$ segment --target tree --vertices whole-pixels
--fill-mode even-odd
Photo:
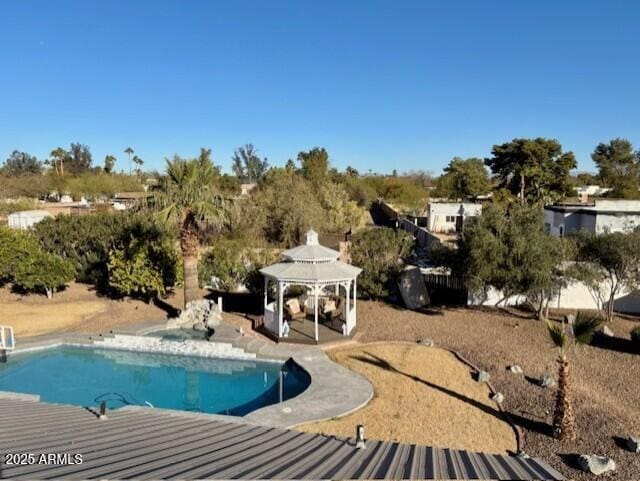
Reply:
[[[219,228],[225,225],[229,217],[228,206],[224,198],[219,195],[214,184],[215,174],[215,169],[210,159],[185,159],[175,156],[172,160],[166,159],[166,176],[163,180],[161,188],[154,197],[154,204],[159,210],[160,218],[166,222],[171,222],[177,226],[180,234],[180,246],[183,262],[184,294],[185,308],[188,303],[198,297],[198,233],[203,223]]]
[[[551,340],[558,351],[558,383],[553,420],[553,433],[556,438],[563,441],[576,439],[576,431],[569,360],[567,355],[570,347],[580,344],[588,344],[599,327],[601,323],[597,317],[589,317],[579,312],[572,326],[567,326],[564,322],[559,325],[547,321],[547,330]]]
[[[640,154],[633,151],[632,145],[628,140],[620,138],[612,139],[608,144],[602,143],[598,144],[591,155],[592,159],[597,166],[599,170],[598,176],[604,187],[609,187],[613,189],[609,194],[615,197],[632,198],[640,198],[640,193],[639,189],[640,183]]]
[[[74,174],[79,174],[87,171],[91,168],[92,160],[92,156],[88,146],[78,143],[71,143],[70,150],[66,154],[64,161],[68,171]]]
[[[18,176],[32,174],[38,174],[42,172],[42,163],[35,157],[25,152],[21,152],[15,149],[5,161],[1,171],[6,175],[15,177]]]
[[[105,156],[104,165],[104,171],[108,174],[112,174],[115,167],[116,160],[115,156],[111,155],[107,155]]]
[[[50,156],[49,162],[55,170],[58,175],[64,176],[64,162],[68,155],[67,151],[61,147],[58,147],[51,151]]]
[[[353,264],[364,269],[359,278],[359,292],[367,298],[386,298],[397,289],[397,280],[403,265],[402,260],[411,252],[414,242],[413,237],[404,231],[385,228],[377,228],[358,232],[353,236],[350,251]]]
[[[576,236],[577,244],[577,258],[579,262],[572,267],[572,275],[587,286],[598,301],[601,309],[606,315],[606,320],[610,322],[613,318],[616,296],[624,290],[632,291],[640,287],[640,232],[621,233],[623,232],[596,234],[583,231]]]
[[[142,166],[144,163],[143,159],[136,155],[132,158],[132,159],[136,167],[135,172],[136,170],[136,174],[139,178],[142,174],[142,169],[141,171]]]
[[[124,151],[128,156],[129,170],[129,175],[131,175],[131,154],[135,153],[134,152],[134,151],[131,147],[127,147]]]
[[[470,291],[486,295],[491,287],[501,294],[498,304],[515,295],[524,296],[535,310],[539,320],[545,317],[550,299],[566,281],[564,262],[571,257],[572,251],[570,241],[552,237],[544,232],[542,208],[535,206],[531,206],[515,203],[508,206],[492,204],[485,207],[481,215],[469,221],[457,241],[457,250],[438,254],[455,273],[463,278]]]
[[[114,292],[120,295],[139,297],[148,301],[166,293],[167,287],[175,285],[178,279],[178,256],[171,240],[159,232],[158,236],[143,235],[139,236],[129,236],[122,245],[110,251],[108,263],[109,285]]]
[[[327,179],[329,167],[329,157],[327,151],[323,148],[314,147],[314,148],[306,152],[303,151],[298,154],[298,160],[300,163],[302,176],[316,186],[322,184]]]
[[[463,159],[455,156],[444,170],[445,173],[438,179],[437,187],[438,195],[439,196],[455,199],[476,198],[482,195],[488,194],[491,190],[492,185],[482,159],[476,158]]]
[[[350,177],[355,178],[359,177],[359,173],[358,170],[350,166],[347,166],[346,170],[345,168],[345,173],[347,177]]]
[[[50,253],[44,252],[40,250],[36,250],[29,255],[21,258],[17,264],[13,280],[14,284],[26,290],[40,290],[44,291],[50,300],[56,290],[74,279],[74,270],[73,266],[70,262]]]
[[[39,250],[38,242],[30,235],[25,232],[14,230],[6,226],[0,226],[0,285],[12,281],[18,264],[21,259],[29,257],[35,252]]]
[[[241,179],[246,179],[250,182],[257,182],[262,178],[268,169],[268,162],[266,158],[262,159],[257,155],[257,151],[252,144],[247,144],[244,146],[240,147],[235,150],[232,159],[233,162],[232,169],[235,175]]]
[[[494,145],[492,151],[492,157],[485,159],[485,164],[490,167],[493,174],[497,176],[500,186],[508,189],[523,201],[536,202],[540,201],[549,202],[571,193],[570,170],[576,167],[576,160],[573,152],[562,152],[562,148],[558,140],[541,138],[531,139],[519,138],[500,145]]]
[[[285,169],[289,171],[295,171],[296,169],[296,167],[294,162],[292,159],[288,159],[285,165]]]

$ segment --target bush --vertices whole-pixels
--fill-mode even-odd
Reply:
[[[636,326],[631,332],[631,339],[636,346],[636,347],[640,349],[640,326]]]
[[[176,285],[180,270],[178,265],[179,257],[176,249],[168,239],[149,240],[144,237],[140,238],[131,238],[125,247],[115,249],[110,252],[107,266],[109,276],[108,280],[109,286],[114,294],[123,295],[142,298],[148,300],[166,293],[167,287]]]
[[[373,298],[386,298],[397,289],[397,280],[402,267],[402,259],[411,253],[414,241],[413,237],[404,231],[396,231],[386,228],[377,228],[360,232],[353,236],[350,252],[353,264],[364,270],[358,281],[359,291],[364,297]]]
[[[29,291],[44,291],[48,298],[52,298],[54,292],[61,287],[74,279],[74,269],[71,263],[55,255],[42,251],[38,249],[28,255],[21,258],[17,264],[13,279],[14,285]]]
[[[40,250],[37,241],[27,233],[22,231],[17,231],[5,226],[0,226],[0,284],[13,281],[14,274],[18,264],[21,259],[26,258]]]
[[[200,285],[201,287],[210,283],[212,288],[227,291],[235,291],[242,286],[254,293],[263,291],[263,279],[259,269],[275,260],[275,255],[270,249],[250,249],[242,239],[219,239],[202,257],[198,268]]]
[[[119,249],[125,249],[133,238],[151,242],[161,237],[166,239],[171,233],[161,226],[157,226],[147,215],[128,212],[118,212],[116,213],[101,213],[84,216],[60,216],[43,220],[34,226],[34,233],[44,250],[58,255],[70,261],[76,270],[76,279],[80,282],[92,284],[102,291],[109,291],[109,274],[107,266],[110,252]]]

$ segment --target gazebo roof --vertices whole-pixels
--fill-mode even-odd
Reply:
[[[295,262],[303,262],[320,263],[336,261],[341,256],[339,252],[321,245],[319,244],[318,235],[315,231],[309,230],[306,234],[306,243],[291,249],[285,250],[282,254],[285,258]]]
[[[308,263],[284,262],[279,263],[260,269],[260,271],[263,275],[280,280],[295,282],[330,282],[347,280],[351,280],[357,277],[363,271],[359,268],[339,261],[335,261],[331,263],[312,264]]]
[[[285,261],[259,269],[262,274],[275,279],[293,282],[319,283],[351,280],[357,277],[362,271],[361,269],[338,260],[341,253],[318,244],[318,234],[311,229],[306,235],[306,244],[282,252]]]

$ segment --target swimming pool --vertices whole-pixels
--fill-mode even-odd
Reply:
[[[137,405],[180,410],[241,416],[262,407],[284,401],[298,395],[308,387],[310,379],[307,373],[291,361],[285,363],[206,358],[191,356],[154,354],[111,349],[61,346],[34,352],[17,353],[10,356],[7,363],[0,364],[0,390],[39,395],[41,401],[95,407],[105,400],[109,409],[115,409],[128,405]]]

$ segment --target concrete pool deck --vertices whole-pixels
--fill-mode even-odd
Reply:
[[[373,386],[366,378],[332,361],[323,350],[316,346],[302,345],[276,344],[269,341],[243,336],[232,326],[222,325],[213,337],[213,342],[228,343],[249,353],[255,353],[257,360],[285,361],[291,359],[310,375],[311,383],[305,391],[297,396],[281,403],[260,408],[237,420],[265,426],[285,428],[309,422],[325,420],[346,415],[367,404],[374,395]],[[115,334],[144,335],[164,329],[166,322],[133,326],[126,330],[95,335],[61,334],[34,337],[18,341],[15,354],[67,344],[101,347],[99,342]],[[176,410],[177,415],[185,412]]]

